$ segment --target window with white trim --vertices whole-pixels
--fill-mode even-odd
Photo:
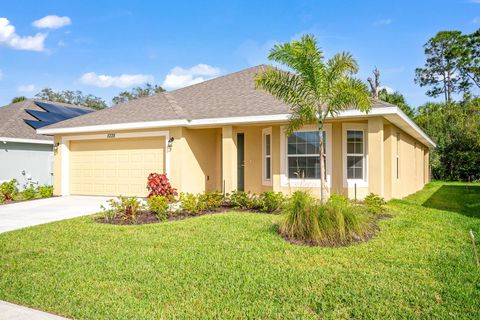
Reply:
[[[346,155],[347,159],[347,179],[364,180],[365,166],[364,130],[347,130],[347,151]]]
[[[264,180],[269,181],[271,180],[272,167],[271,162],[271,133],[267,133],[263,135],[264,139]]]
[[[320,161],[319,150],[320,136],[319,131],[299,131],[294,133],[288,137],[287,150],[287,174],[289,179],[320,179]],[[323,140],[324,154],[326,160],[326,134],[323,130]],[[326,162],[324,167],[326,172]]]

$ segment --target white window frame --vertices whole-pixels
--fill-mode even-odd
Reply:
[[[273,167],[272,146],[273,142],[272,135],[272,129],[273,128],[269,127],[262,130],[262,185],[267,186],[272,186]],[[266,179],[266,161],[267,157],[270,158],[270,179]],[[267,155],[266,144],[266,136],[269,135],[270,137],[270,155]]]
[[[356,184],[358,188],[368,187],[368,125],[363,123],[343,123],[342,126],[342,147],[343,169],[342,168],[343,176],[343,186],[346,188],[354,188]],[[348,179],[347,170],[347,131],[363,131],[363,179]]]
[[[320,188],[321,184],[320,179],[311,179],[289,178],[288,175],[288,139],[285,132],[287,126],[281,126],[280,130],[280,154],[281,158],[280,167],[281,171],[280,182],[281,187],[290,187],[313,188]],[[324,130],[326,134],[326,187],[331,188],[332,167],[332,163],[331,159],[332,155],[332,128],[331,124],[324,124]],[[310,131],[316,131],[319,129],[315,126],[306,126],[301,129],[297,130],[297,132]]]

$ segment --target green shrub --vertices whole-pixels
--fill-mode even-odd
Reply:
[[[233,191],[231,195],[229,197],[229,204],[235,209],[258,209],[259,207],[259,199],[257,195],[240,191]]]
[[[338,194],[333,193],[328,200],[328,202],[327,203],[332,206],[340,206],[342,207],[347,206],[351,204],[351,201],[346,196]]]
[[[368,236],[371,231],[372,225],[368,215],[367,210],[364,206],[351,203],[347,198],[339,195],[333,195],[327,203],[322,203],[305,192],[297,191],[292,196],[288,202],[285,211],[285,216],[280,226],[280,233],[290,239],[299,240],[310,244],[335,246],[363,240]]]
[[[317,215],[317,200],[312,197],[308,193],[301,191],[296,191],[291,196],[286,206],[284,219],[280,226],[280,233],[290,239],[303,240],[303,241],[312,242],[318,241],[321,237],[321,233],[318,222]]]
[[[116,199],[109,199],[110,208],[114,211],[114,215],[128,221],[135,221],[139,214],[140,210],[144,209],[143,204],[135,197],[124,197],[120,196]]]
[[[105,221],[110,222],[114,220],[117,216],[117,212],[113,209],[109,208],[110,209],[105,208],[105,206],[101,205],[100,207],[102,211],[101,212],[102,215]]]
[[[169,204],[169,200],[165,197],[160,195],[154,195],[147,199],[147,204],[150,211],[154,212],[157,217],[164,221],[167,219],[168,215]]]
[[[180,209],[183,213],[188,214],[194,215],[198,214],[202,209],[203,211],[203,205],[198,200],[198,196],[194,194],[190,193],[182,193],[181,192],[179,202],[180,200]]]
[[[24,200],[30,200],[34,198],[35,198],[36,194],[35,186],[31,185],[23,191],[22,194]]]
[[[0,197],[4,202],[8,202],[13,200],[16,195],[18,194],[17,181],[16,179],[12,179],[12,180],[4,182],[0,185]]]
[[[259,202],[259,209],[260,211],[270,213],[275,212],[280,210],[285,203],[286,200],[284,196],[281,192],[266,191],[260,194],[258,204]]]
[[[385,200],[381,197],[372,193],[370,193],[364,198],[363,203],[367,209],[371,214],[380,214],[384,212],[385,212],[385,204],[386,204]]]
[[[223,205],[224,201],[223,194],[219,192],[206,192],[203,194],[198,195],[198,202],[202,209],[207,210],[214,210],[219,208]]]
[[[39,186],[37,191],[38,191],[39,196],[42,198],[48,198],[53,196],[53,186],[49,185],[45,185],[47,186]]]

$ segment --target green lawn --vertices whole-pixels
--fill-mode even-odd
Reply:
[[[94,319],[211,318],[357,318],[478,318],[480,301],[480,270],[476,269],[468,233],[471,227],[480,235],[480,185],[432,183],[422,191],[405,199],[388,202],[394,218],[380,222],[381,232],[367,243],[341,248],[315,248],[290,245],[277,235],[274,224],[280,217],[266,214],[234,213],[209,215],[191,219],[144,226],[120,226],[99,224],[86,217],[21,230],[0,235],[0,299],[75,318]]]

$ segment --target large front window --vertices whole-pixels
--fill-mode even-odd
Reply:
[[[294,133],[288,137],[288,150],[287,154],[288,162],[288,177],[295,179],[320,179],[320,163],[319,148],[320,136],[318,131],[300,131]],[[324,154],[326,154],[326,136],[324,131],[323,133],[324,149]]]

